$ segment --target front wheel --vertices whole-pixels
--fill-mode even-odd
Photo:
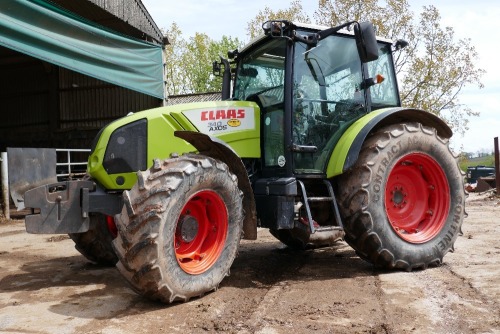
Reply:
[[[439,137],[434,129],[417,124],[401,124],[387,127],[375,133],[365,142],[355,165],[350,171],[339,177],[340,207],[343,217],[346,234],[345,239],[361,257],[381,267],[411,270],[415,268],[425,268],[431,265],[439,265],[447,252],[453,249],[453,245],[460,232],[465,212],[465,194],[462,174],[455,158],[449,149],[448,141]]]
[[[84,256],[89,260],[98,264],[106,266],[114,266],[118,260],[116,255],[112,246],[112,242],[116,235],[114,222],[112,217],[99,214],[92,214],[90,217],[90,227],[88,231],[83,233],[70,233],[69,236],[75,243],[75,248]]]
[[[117,266],[119,270],[137,292],[152,299],[170,303],[176,301],[185,301],[215,289],[228,273],[237,251],[242,232],[243,215],[242,202],[242,195],[238,187],[236,176],[230,173],[226,164],[214,159],[197,155],[186,155],[176,158],[168,159],[163,162],[156,161],[154,166],[148,171],[138,173],[138,183],[129,191],[124,192],[124,210],[115,219],[119,234],[113,244],[119,259]]]

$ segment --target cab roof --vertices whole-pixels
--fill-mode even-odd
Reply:
[[[330,27],[322,25],[313,24],[297,22],[293,21],[288,21],[291,25],[293,29],[300,29],[309,30],[312,32],[317,31],[321,31],[330,28]],[[257,44],[269,36],[265,34],[262,34],[253,39],[242,48],[239,52],[243,53],[254,45]],[[344,35],[348,35],[352,36],[354,35],[353,31],[343,28],[337,32],[337,34]],[[381,37],[377,37],[377,41],[393,44],[393,41],[389,39]]]

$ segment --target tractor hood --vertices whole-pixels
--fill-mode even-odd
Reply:
[[[136,171],[149,169],[156,158],[161,159],[169,158],[173,154],[180,154],[197,151],[194,147],[185,141],[174,136],[174,131],[189,131],[200,132],[220,139],[226,143],[242,158],[260,158],[260,109],[254,102],[228,101],[218,101],[183,104],[152,109],[131,114],[115,121],[103,128],[94,141],[88,163],[88,173],[99,183],[107,189],[130,189],[136,181]]]

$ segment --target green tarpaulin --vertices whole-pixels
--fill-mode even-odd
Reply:
[[[48,2],[40,0],[0,0],[0,45],[43,60],[107,82],[162,99],[164,98],[164,90],[162,52],[161,46],[130,38],[98,26],[90,22]]]

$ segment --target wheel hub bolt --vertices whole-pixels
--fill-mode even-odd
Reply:
[[[180,218],[177,228],[177,232],[180,237],[182,241],[188,243],[194,240],[198,232],[199,227],[197,219],[195,217],[188,215],[186,215]]]
[[[401,189],[396,189],[396,191],[392,192],[393,196],[393,202],[397,204],[401,204],[402,203],[404,198],[404,194],[401,191]]]

